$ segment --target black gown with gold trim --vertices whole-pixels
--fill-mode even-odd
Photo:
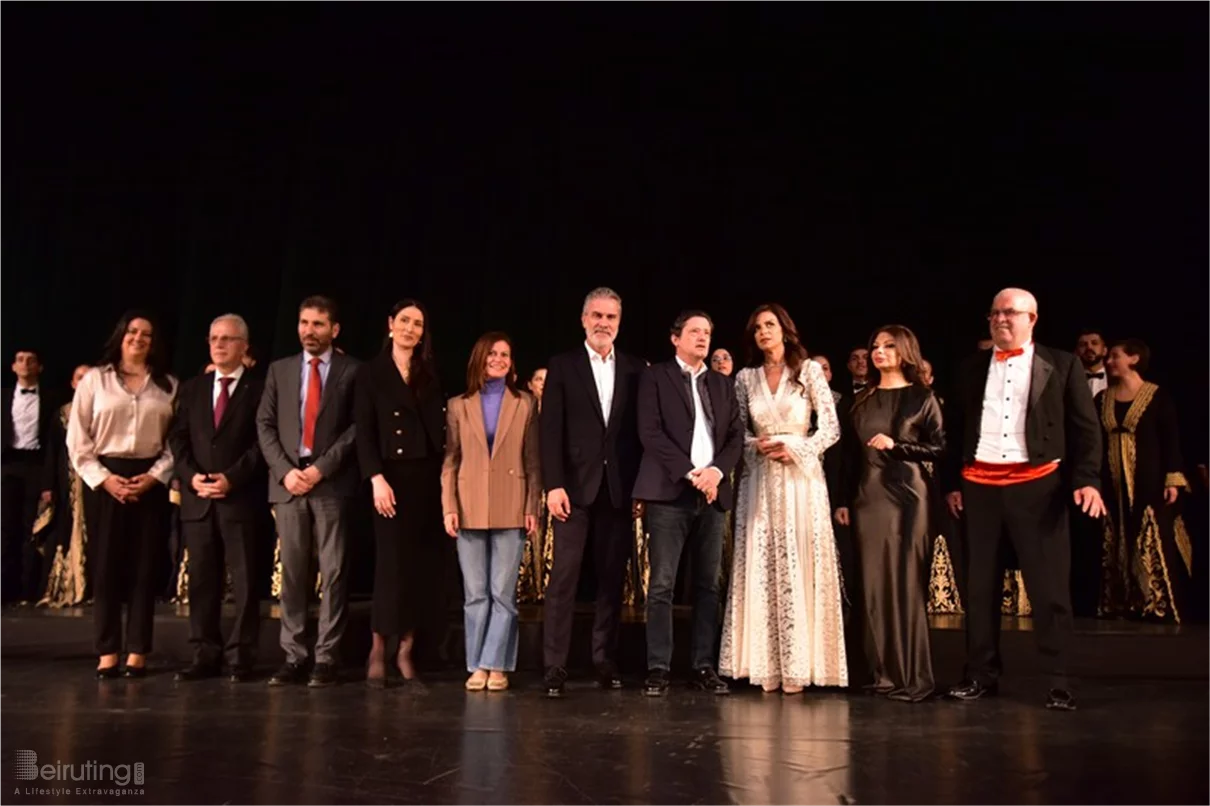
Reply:
[[[1164,488],[1177,487],[1186,493],[1191,489],[1184,475],[1175,403],[1163,388],[1146,381],[1132,401],[1120,402],[1113,399],[1112,388],[1098,395],[1096,402],[1105,436],[1104,488],[1107,511],[1099,611],[1100,615],[1141,616],[1179,623],[1188,608],[1193,548],[1178,506],[1164,503]]]

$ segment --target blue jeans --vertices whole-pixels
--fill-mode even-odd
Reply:
[[[466,646],[467,670],[515,671],[518,651],[518,636],[516,587],[525,544],[524,531],[519,528],[509,529],[461,529],[456,545],[464,583],[464,619]]]
[[[689,542],[692,554],[693,594],[691,662],[693,669],[714,668],[716,663],[715,646],[719,631],[719,583],[722,555],[725,513],[712,505],[706,505],[703,495],[690,488],[674,502],[646,502],[646,524],[650,534],[649,547],[650,578],[647,599],[647,669],[669,671],[673,647],[673,619],[672,604],[679,562],[685,543]]]

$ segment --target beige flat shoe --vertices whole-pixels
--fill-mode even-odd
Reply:
[[[509,680],[507,676],[500,674],[502,675],[489,677],[487,684],[488,691],[503,691],[509,689]]]
[[[487,674],[481,671],[476,671],[468,678],[465,684],[466,691],[482,691],[488,686],[488,678]]]

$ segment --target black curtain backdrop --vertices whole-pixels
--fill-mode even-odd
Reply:
[[[1070,349],[1082,326],[1146,339],[1155,351],[1153,378],[1178,392],[1192,449],[1206,452],[1207,7],[1203,4],[1007,5],[761,5],[13,4],[4,24],[3,337],[6,354],[29,342],[43,350],[51,383],[65,385],[73,364],[93,360],[122,309],[138,306],[158,311],[177,373],[192,375],[207,361],[206,328],[213,316],[235,310],[249,320],[255,352],[263,361],[296,352],[295,308],[305,294],[327,292],[343,304],[343,349],[364,357],[378,348],[391,302],[409,295],[426,301],[447,393],[460,392],[470,345],[487,328],[512,332],[522,373],[578,342],[580,299],[593,286],[609,284],[625,297],[620,347],[656,361],[670,354],[666,327],[681,308],[704,307],[716,318],[716,344],[742,354],[741,328],[756,303],[775,299],[790,308],[811,350],[829,354],[842,382],[844,354],[881,323],[902,322],[915,329],[944,386],[948,369],[987,329],[982,316],[998,287],[1024,285],[1040,299],[1039,341]]]

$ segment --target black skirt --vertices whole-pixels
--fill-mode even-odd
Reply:
[[[444,618],[445,604],[442,591],[446,569],[442,560],[444,554],[453,552],[453,541],[443,531],[440,479],[441,458],[425,458],[412,460],[386,461],[383,466],[383,475],[395,494],[395,518],[386,518],[375,512],[373,516],[376,548],[372,611],[372,628],[374,632],[389,636],[400,636],[423,626],[432,612],[437,611]]]

